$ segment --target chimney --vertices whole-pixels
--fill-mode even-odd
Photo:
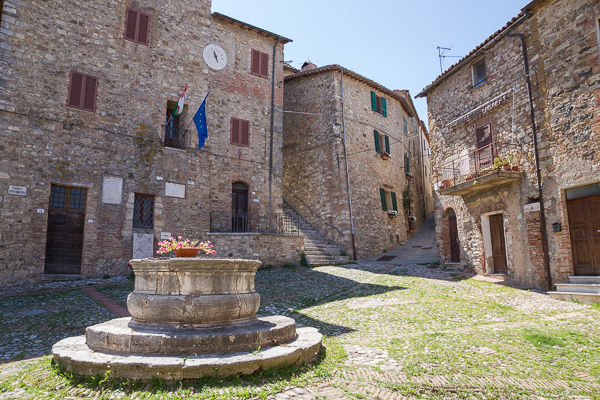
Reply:
[[[301,72],[311,70],[317,68],[317,66],[313,63],[309,61],[308,61],[304,63],[301,68]]]

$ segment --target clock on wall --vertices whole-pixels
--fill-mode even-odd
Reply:
[[[227,64],[227,56],[224,50],[218,44],[211,43],[206,46],[203,51],[203,56],[204,60],[209,67],[215,70],[220,70],[224,68]]]

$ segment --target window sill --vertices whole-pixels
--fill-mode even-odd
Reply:
[[[255,76],[265,79],[269,79],[268,75],[266,76],[258,74],[251,72],[250,74],[254,76]]]
[[[478,88],[486,84],[487,83],[487,79],[485,80],[480,82],[472,86],[470,90],[473,90]]]

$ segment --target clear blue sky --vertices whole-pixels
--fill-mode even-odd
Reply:
[[[212,0],[212,11],[221,13],[294,40],[285,46],[285,61],[293,60],[292,65],[298,69],[304,61],[309,60],[319,66],[339,64],[377,82],[390,89],[408,89],[413,97],[440,74],[440,69],[437,46],[453,48],[446,55],[464,56],[517,14],[531,0],[503,0],[497,1],[483,0],[417,1],[395,0],[308,0],[300,1],[278,0]],[[426,99],[413,99],[421,119],[427,122]],[[447,58],[443,60],[444,71],[459,58]]]

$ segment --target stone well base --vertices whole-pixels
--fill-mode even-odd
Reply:
[[[249,352],[275,345],[286,343],[294,339],[296,332],[295,321],[291,318],[283,316],[271,316],[232,323],[219,327],[214,327],[199,329],[177,328],[173,326],[162,326],[158,328],[137,324],[129,318],[119,318],[86,328],[86,342],[88,347],[95,351],[115,353],[166,355],[191,355],[238,352],[242,351]]]
[[[225,354],[216,354],[176,356],[165,356],[141,354],[113,354],[93,351],[86,344],[86,336],[81,336],[64,339],[55,344],[52,349],[55,361],[63,365],[67,370],[79,375],[89,376],[98,374],[103,375],[109,370],[112,377],[140,380],[150,380],[155,377],[168,381],[175,381],[200,378],[208,376],[227,376],[239,374],[250,374],[259,370],[290,365],[298,365],[315,361],[321,346],[322,336],[316,328],[304,327],[296,329],[297,337],[284,345],[269,347],[253,352],[241,352]]]

